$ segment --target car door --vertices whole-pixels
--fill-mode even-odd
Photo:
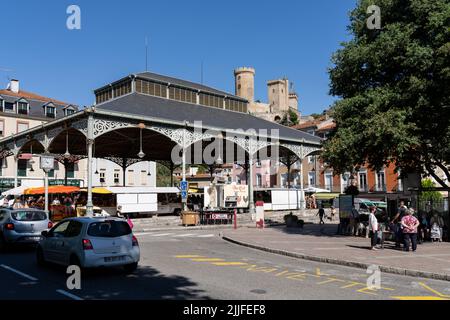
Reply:
[[[71,220],[69,225],[65,232],[64,242],[61,247],[61,260],[64,265],[70,265],[70,257],[72,253],[79,253],[81,241],[80,239],[80,235],[83,227],[83,223],[75,220]]]
[[[49,233],[48,237],[45,239],[44,254],[46,260],[56,263],[60,264],[64,264],[65,233],[70,223],[69,219],[68,221],[63,221],[55,226]]]

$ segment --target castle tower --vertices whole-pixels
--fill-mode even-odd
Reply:
[[[268,101],[271,106],[271,110],[275,113],[287,111],[289,108],[289,81],[286,79],[281,79],[277,80],[272,80],[267,83],[268,89],[268,97],[269,101]]]
[[[234,72],[235,78],[235,94],[238,96],[248,100],[250,102],[254,102],[254,85],[255,69],[247,67],[237,68]]]

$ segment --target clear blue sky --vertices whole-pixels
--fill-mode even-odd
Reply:
[[[331,55],[349,35],[346,28],[349,22],[348,13],[355,5],[356,0],[281,0],[275,1],[257,0],[191,0],[152,1],[62,0],[34,1],[15,0],[2,3],[0,25],[2,36],[0,51],[0,68],[13,70],[9,71],[0,70],[0,87],[6,86],[8,76],[20,79],[22,89],[81,105],[92,105],[94,98],[92,90],[128,74],[145,70],[145,36],[149,37],[149,67],[150,71],[197,82],[201,79],[201,61],[204,60],[204,84],[233,93],[234,89],[233,69],[240,66],[251,66],[256,68],[256,98],[266,102],[266,81],[286,76],[295,83],[295,88],[300,97],[300,111],[305,114],[324,111],[335,99],[328,95],[329,81],[327,71]],[[66,28],[66,9],[71,4],[78,4],[81,9],[82,29],[71,31]]]

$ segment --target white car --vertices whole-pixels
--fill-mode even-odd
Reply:
[[[126,220],[115,218],[96,218],[83,217],[79,218],[72,218],[61,221],[48,231],[42,231],[42,238],[37,247],[37,264],[44,265],[48,262],[64,265],[77,265],[83,268],[110,267],[123,266],[127,272],[133,272],[137,268],[140,257],[140,251],[138,242]]]

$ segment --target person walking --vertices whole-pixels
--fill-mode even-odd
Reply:
[[[325,224],[324,218],[325,214],[325,209],[324,211],[323,205],[319,210],[316,216],[318,215],[320,218],[320,224]]]
[[[400,248],[403,240],[403,234],[401,221],[406,214],[407,208],[404,202],[405,201],[401,201],[397,213],[391,222],[395,226],[394,233],[395,231],[396,248]]]
[[[437,211],[434,211],[434,213],[430,221],[430,223],[432,231],[432,238],[433,240],[435,239],[440,241],[438,242],[442,242],[443,232],[444,222],[443,218],[439,215]]]
[[[330,211],[330,221],[334,221],[334,217],[336,216],[336,210],[334,206],[331,206]]]
[[[377,245],[378,237],[378,232],[379,228],[378,221],[375,215],[376,211],[376,207],[372,207],[370,210],[369,219],[369,224],[368,228],[371,235],[371,250],[377,250],[376,245]]]
[[[412,245],[412,250],[414,253],[417,249],[417,236],[418,228],[420,224],[419,220],[413,216],[414,210],[412,209],[408,209],[405,216],[402,218],[401,222],[403,229],[404,248],[402,249],[406,252],[409,252],[410,248],[410,241]]]

